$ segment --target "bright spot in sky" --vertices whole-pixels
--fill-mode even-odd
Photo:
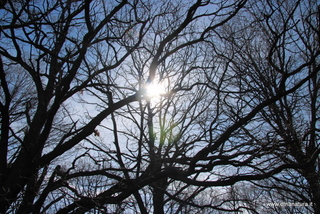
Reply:
[[[165,93],[165,89],[164,85],[155,83],[149,83],[147,84],[146,84],[145,88],[146,92],[146,96],[150,98],[156,97],[160,97],[161,95]]]

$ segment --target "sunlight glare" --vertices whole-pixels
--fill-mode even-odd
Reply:
[[[146,85],[146,95],[148,98],[159,97],[163,94],[165,93],[165,88],[162,84],[150,83]]]

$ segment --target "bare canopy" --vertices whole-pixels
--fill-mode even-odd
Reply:
[[[219,213],[232,212],[263,213],[320,213],[319,134],[319,100],[320,8],[316,0],[305,1],[293,0],[195,0],[191,1],[143,0],[56,0],[0,1],[0,118],[1,122],[0,159],[0,213]],[[276,206],[273,202],[302,203],[304,206]],[[149,90],[159,90],[149,84],[161,87],[161,91],[148,96]]]

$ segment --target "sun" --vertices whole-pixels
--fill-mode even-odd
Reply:
[[[148,83],[145,85],[145,89],[146,95],[148,98],[152,98],[159,97],[164,94],[165,94],[165,88],[163,84],[152,83]]]

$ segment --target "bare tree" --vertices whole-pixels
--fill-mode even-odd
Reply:
[[[241,136],[235,142],[240,139],[248,141],[249,150],[242,154],[250,155],[246,160],[254,163],[254,170],[261,170],[261,166],[268,170],[276,166],[285,165],[291,165],[291,169],[283,170],[280,174],[273,175],[271,179],[254,181],[255,185],[263,188],[269,194],[269,202],[300,203],[307,206],[275,206],[278,213],[307,212],[319,213],[319,154],[318,123],[319,93],[318,89],[319,79],[319,8],[316,1],[305,3],[298,1],[266,1],[254,5],[247,11],[254,16],[246,15],[241,16],[242,22],[230,23],[226,24],[219,35],[224,45],[219,50],[219,54],[234,71],[234,83],[238,88],[233,95],[228,95],[235,101],[230,104],[230,99],[226,104],[229,108],[230,117],[237,118],[242,114],[243,110],[247,111],[258,104],[281,94],[281,98],[264,108],[255,116],[253,121],[240,129]],[[263,200],[259,202],[261,207],[268,202],[268,197]],[[246,144],[237,143],[234,147]]]
[[[240,212],[246,210],[255,214],[261,209],[253,202],[260,197],[256,194],[242,195],[239,186],[251,184],[254,192],[273,187],[272,182],[278,181],[276,188],[291,200],[298,198],[300,189],[306,189],[307,193],[301,200],[313,202],[313,210],[319,213],[318,126],[318,115],[319,28],[316,2],[305,3],[298,1],[200,1],[112,1],[74,0],[45,1],[5,1],[1,7],[1,37],[0,54],[1,94],[0,212],[31,213],[150,213],[180,213]],[[301,175],[308,185],[294,184],[288,180],[288,173],[292,177]],[[150,90],[158,84],[164,88],[153,95]],[[280,194],[271,194],[274,199]]]

